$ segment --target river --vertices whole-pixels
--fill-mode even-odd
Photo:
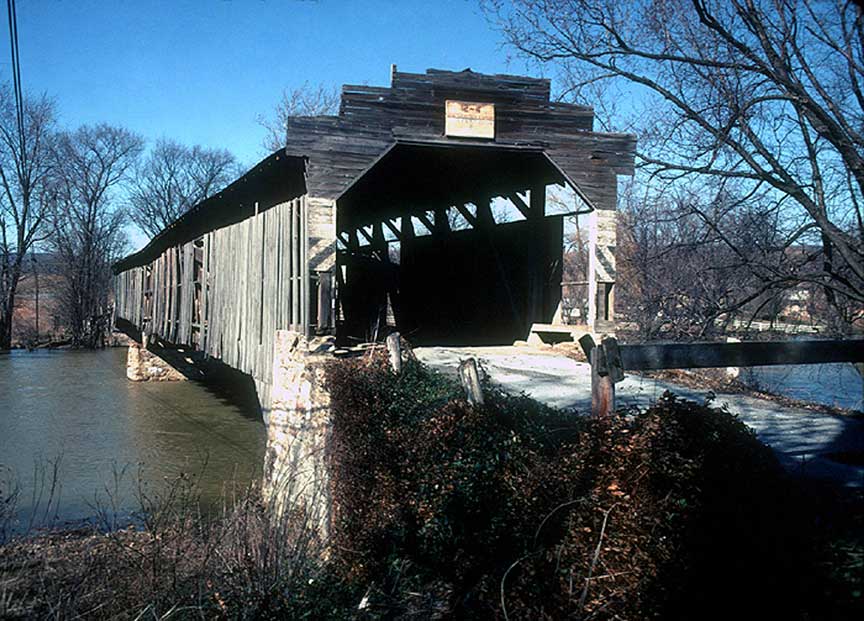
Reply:
[[[40,506],[36,521],[41,523],[53,464],[57,462],[58,502],[47,518],[56,515],[60,522],[74,522],[92,517],[97,504],[114,500],[119,514],[127,514],[138,508],[140,493],[157,494],[182,472],[198,478],[202,504],[209,508],[220,506],[223,492],[245,487],[260,476],[267,433],[260,417],[251,407],[238,405],[197,382],[132,383],[125,378],[125,347],[92,352],[56,351],[16,352],[0,355],[0,480],[15,480],[20,487],[19,502],[20,523],[29,523],[35,505]],[[32,498],[44,487],[41,505]]]
[[[114,500],[121,515],[137,510],[140,489],[152,495],[183,472],[200,477],[199,486],[204,507],[219,507],[225,490],[244,487],[261,476],[266,430],[255,408],[237,405],[198,382],[135,383],[125,379],[125,347],[92,352],[57,351],[17,352],[0,355],[0,497],[6,480],[14,480],[20,485],[19,512],[22,522],[28,523],[34,507],[33,491],[45,487],[41,505],[43,510],[53,463],[57,463],[58,503],[46,517],[57,516],[61,522],[74,522],[92,517],[97,504]],[[795,367],[767,367],[744,370],[741,380],[794,398],[861,410],[862,380],[852,365],[804,365]]]
[[[864,411],[862,378],[854,366],[848,363],[814,364],[806,365],[754,367],[742,370],[740,378],[745,384],[798,400],[815,402],[834,407]]]

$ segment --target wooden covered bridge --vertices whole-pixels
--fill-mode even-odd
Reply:
[[[275,330],[290,329],[309,335],[334,333],[340,342],[376,340],[395,327],[415,343],[507,343],[526,338],[533,324],[550,324],[556,319],[561,297],[563,218],[576,213],[590,213],[587,330],[613,318],[616,175],[632,173],[635,137],[594,131],[592,108],[550,101],[550,80],[510,76],[430,70],[423,74],[397,72],[394,66],[390,87],[344,86],[338,116],[296,117],[288,122],[286,145],[218,194],[200,203],[151,240],[145,248],[115,264],[116,317],[142,333],[172,345],[198,351],[253,377],[263,404],[269,398]],[[546,205],[549,188],[566,188],[567,206],[554,212]],[[516,216],[503,219],[495,209],[503,204]]]

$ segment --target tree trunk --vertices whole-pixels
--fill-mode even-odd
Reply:
[[[6,295],[5,305],[0,316],[0,351],[11,349],[12,341],[12,332],[17,286],[20,279],[21,271],[20,266],[21,260],[17,259],[12,267],[12,272],[10,276],[10,284],[9,289]]]

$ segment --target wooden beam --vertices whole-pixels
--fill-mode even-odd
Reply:
[[[485,227],[490,227],[496,225],[491,209],[491,198],[486,197],[476,199],[475,204],[477,208],[477,220],[478,226]]]
[[[343,232],[346,235],[347,241],[346,245],[350,251],[354,252],[359,249],[359,243],[356,231],[351,230]]]
[[[401,228],[401,232],[404,239],[403,241],[411,239],[416,236],[413,221],[410,213],[405,212],[400,219]]]
[[[401,231],[392,223],[390,219],[386,219],[382,221],[385,226],[393,233],[397,240],[401,241],[402,239]]]
[[[472,227],[477,227],[477,218],[473,215],[470,212],[465,206],[457,203],[455,207],[460,214],[465,218]]]
[[[507,194],[507,197],[513,204],[526,218],[530,218],[530,208],[520,196],[517,193]]]
[[[420,221],[429,231],[431,233],[435,232],[435,227],[426,214],[422,213],[423,214],[417,214],[415,215]]]
[[[447,208],[437,207],[434,211],[434,224],[435,226],[434,233],[444,234],[451,231],[447,214]]]
[[[384,237],[382,222],[378,222],[373,224],[372,243],[372,247],[378,254],[380,260],[384,263],[390,263],[389,253],[387,240]]]
[[[544,275],[546,267],[541,256],[530,256],[529,261],[529,285],[528,289],[529,299],[528,305],[531,322],[538,322],[543,320],[545,290]],[[527,218],[532,237],[541,235],[546,200],[545,185],[538,184],[530,188],[530,208]],[[560,248],[561,239],[557,242]]]
[[[355,230],[358,232],[370,243],[368,244],[373,244],[375,243],[372,237],[366,231],[364,227],[359,227]]]
[[[843,340],[792,341],[766,342],[724,343],[652,344],[618,346],[624,370],[652,370],[682,368],[699,368],[827,363],[854,362],[864,362],[864,338]]]
[[[544,217],[545,213],[546,193],[546,189],[545,185],[536,185],[530,189],[530,217],[536,219],[540,219]]]

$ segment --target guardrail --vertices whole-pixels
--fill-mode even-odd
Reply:
[[[592,415],[597,416],[608,416],[615,408],[615,384],[623,379],[625,371],[694,368],[731,367],[850,362],[855,363],[864,363],[864,339],[727,343],[646,344],[630,345],[620,345],[614,337],[604,337],[598,346],[590,335],[586,335],[578,340],[591,365],[592,391]]]

